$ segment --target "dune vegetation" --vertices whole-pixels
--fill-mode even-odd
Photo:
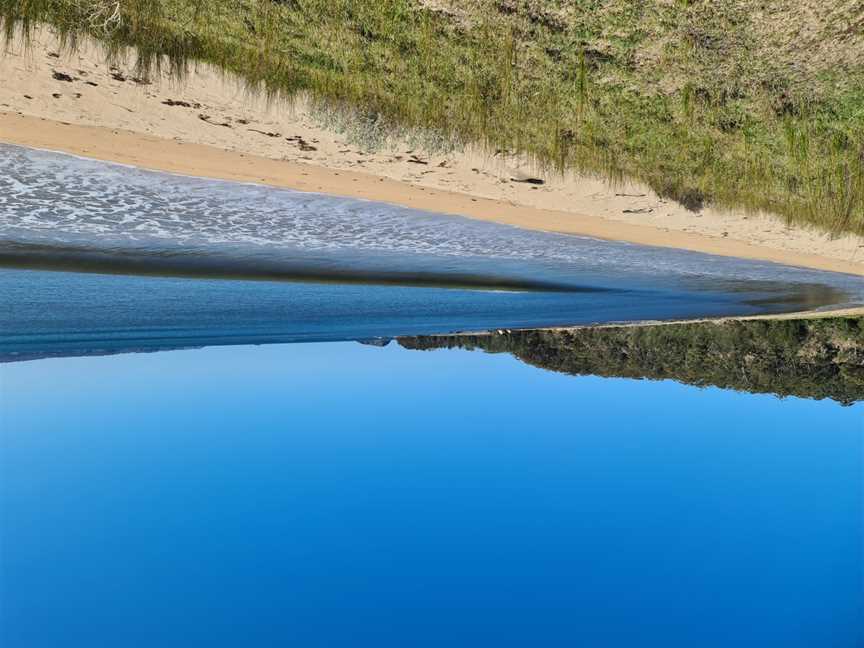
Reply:
[[[656,191],[697,211],[707,205],[777,213],[792,222],[836,232],[864,232],[864,6],[856,0],[779,0],[770,3],[748,0],[405,0],[0,0],[0,13],[7,36],[46,23],[56,29],[71,48],[81,36],[96,37],[115,55],[134,46],[141,74],[166,65],[181,75],[195,62],[206,62],[244,79],[252,89],[287,98],[301,92],[331,108],[350,110],[361,118],[390,127],[431,129],[451,141],[480,144],[493,153],[525,153],[548,173],[571,169],[616,180],[627,177],[647,183]]]

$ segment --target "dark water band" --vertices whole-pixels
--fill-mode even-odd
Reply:
[[[378,268],[358,262],[338,262],[331,258],[300,253],[236,255],[190,249],[162,250],[127,248],[92,248],[70,245],[46,245],[0,241],[0,267],[23,269],[134,275],[247,280],[310,282],[486,290],[565,292],[636,292],[622,289],[510,276],[506,274],[467,272],[457,268],[447,271],[416,269]]]

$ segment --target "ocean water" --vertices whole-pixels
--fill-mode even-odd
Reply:
[[[656,382],[566,376],[529,367],[508,356],[455,351],[421,352],[346,343],[228,347],[117,356],[49,359],[0,365],[0,644],[5,648],[224,647],[506,647],[510,646],[859,648],[864,640],[864,402],[846,408],[830,401],[784,399]]]

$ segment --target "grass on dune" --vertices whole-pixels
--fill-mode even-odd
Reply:
[[[634,178],[697,211],[705,204],[778,213],[794,223],[813,225],[829,231],[864,233],[864,7],[852,0],[839,0],[827,9],[817,0],[730,0],[721,3],[693,0],[329,0],[0,0],[0,11],[7,34],[49,22],[72,47],[80,36],[97,37],[113,53],[133,45],[143,72],[167,65],[182,74],[190,62],[205,61],[244,79],[251,88],[286,99],[302,91],[331,108],[344,108],[379,125],[438,132],[443,140],[479,143],[491,150],[526,154],[549,172],[572,169],[613,179]]]

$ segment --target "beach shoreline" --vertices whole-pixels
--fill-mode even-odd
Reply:
[[[382,202],[443,214],[457,215],[529,229],[764,261],[864,276],[864,238],[853,235],[834,237],[820,231],[790,226],[770,215],[715,210],[709,206],[697,213],[656,195],[646,186],[572,174],[545,174],[528,160],[470,148],[452,151],[426,151],[419,143],[393,142],[372,150],[326,119],[303,97],[281,102],[253,94],[238,80],[205,65],[196,65],[181,79],[164,70],[158,77],[142,79],[135,76],[134,55],[109,61],[100,45],[82,41],[74,51],[67,50],[49,28],[38,29],[28,46],[13,39],[0,59],[0,142],[62,152],[165,172],[271,186]]]
[[[530,229],[615,241],[772,262],[794,266],[864,276],[864,263],[749,244],[735,239],[716,238],[690,232],[669,231],[649,226],[607,220],[573,213],[533,208],[455,192],[427,189],[384,177],[356,171],[337,170],[319,166],[272,159],[190,142],[180,142],[134,132],[58,121],[6,112],[0,114],[0,142],[59,152],[157,171],[229,181],[260,184],[276,187],[387,203],[447,215],[456,215]]]

